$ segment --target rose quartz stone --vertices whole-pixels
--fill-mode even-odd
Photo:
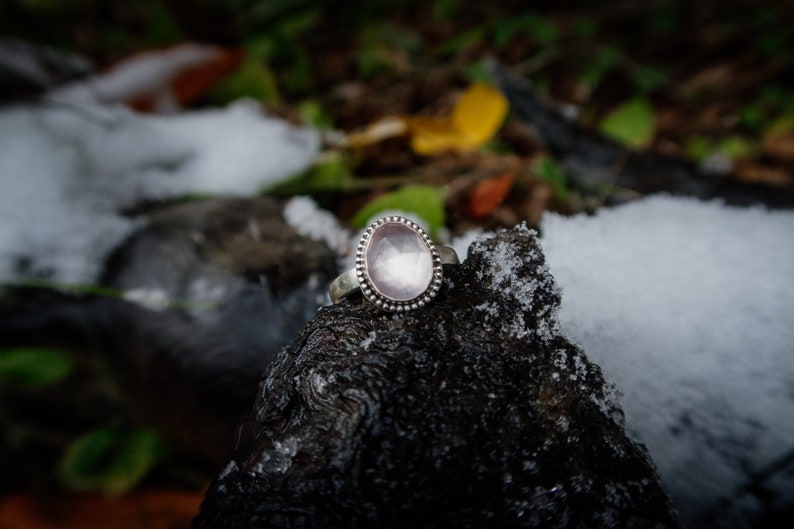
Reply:
[[[369,277],[374,287],[380,294],[396,301],[409,301],[422,295],[430,285],[433,277],[433,264],[430,250],[421,237],[409,227],[399,223],[387,223],[377,228],[373,233],[365,255],[365,261]]]

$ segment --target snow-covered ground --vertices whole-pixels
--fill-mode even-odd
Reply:
[[[68,102],[12,107],[0,111],[0,282],[32,278],[45,278],[60,282],[95,282],[104,257],[136,226],[136,220],[121,213],[144,201],[200,194],[251,195],[306,168],[319,152],[320,137],[315,130],[294,127],[283,121],[266,117],[261,107],[251,101],[241,101],[229,107],[163,116],[136,114],[120,106],[104,106],[89,102]]]
[[[794,451],[794,213],[751,208],[727,207],[719,203],[658,196],[586,216],[566,218],[552,214],[544,217],[542,242],[550,270],[564,291],[560,319],[564,333],[585,350],[622,392],[628,430],[648,447],[666,484],[687,519],[749,485],[753,476],[777,465]],[[787,480],[780,472],[773,481],[794,504],[794,470],[789,460]],[[746,494],[737,509],[755,509],[754,499]]]

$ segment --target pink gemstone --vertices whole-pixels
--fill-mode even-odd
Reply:
[[[375,290],[384,296],[396,301],[409,301],[421,296],[429,287],[433,278],[433,264],[431,252],[421,236],[409,227],[400,223],[387,223],[378,227],[372,234],[365,256],[365,262],[369,277]]]

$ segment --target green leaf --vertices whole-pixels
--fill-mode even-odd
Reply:
[[[780,115],[791,111],[792,101],[787,90],[779,85],[773,84],[768,85],[761,89],[758,95],[748,104],[741,109],[739,115],[739,123],[745,127],[756,130],[765,128],[771,120],[776,119]]]
[[[493,23],[492,28],[491,27],[493,45],[498,49],[504,48],[522,28],[523,20],[515,17],[501,17]]]
[[[325,155],[302,174],[278,184],[267,190],[268,194],[276,196],[292,196],[304,194],[310,195],[320,192],[344,191],[351,188],[353,180],[349,167],[349,160],[345,155],[336,152]]]
[[[333,128],[333,124],[330,116],[316,100],[305,100],[298,105],[298,111],[301,117],[301,121],[305,124],[321,130],[329,130]]]
[[[420,218],[414,220],[428,223],[424,227],[432,234],[437,232],[445,223],[444,198],[442,190],[436,187],[424,185],[413,185],[404,187],[393,192],[379,196],[367,204],[356,214],[352,220],[353,225],[360,228],[366,227],[367,223],[374,217],[379,214],[391,211],[398,211],[416,215]]]
[[[594,90],[599,85],[602,80],[614,67],[621,57],[620,52],[612,47],[604,46],[596,49],[591,61],[582,61],[581,66],[581,71],[579,75],[579,80],[584,86],[590,90]]]
[[[468,64],[465,68],[463,74],[464,76],[470,84],[477,83],[492,83],[492,77],[483,60],[478,60]]]
[[[312,69],[309,56],[302,48],[295,46],[291,46],[288,61],[289,67],[279,70],[279,79],[287,89],[297,92],[306,92],[311,88],[312,82]]]
[[[768,125],[764,131],[764,135],[771,135],[782,134],[794,131],[794,99],[792,99],[782,113]]]
[[[700,161],[713,154],[718,153],[728,157],[733,160],[737,160],[749,157],[755,154],[758,149],[757,144],[750,139],[739,135],[731,135],[718,140],[696,135],[688,139],[685,148],[686,154],[691,158],[695,160]]]
[[[530,32],[539,45],[543,47],[547,47],[555,43],[559,38],[559,32],[556,24],[553,20],[539,16],[528,16],[526,19],[526,24]]]
[[[243,97],[249,97],[257,99],[267,104],[276,104],[280,101],[280,97],[275,76],[264,59],[258,57],[253,54],[248,54],[242,64],[228,77],[219,83],[213,91],[213,99],[225,102],[230,101]]]
[[[668,81],[668,77],[660,69],[646,66],[638,66],[634,71],[632,75],[632,79],[635,85],[640,92],[650,92],[658,88]]]
[[[699,135],[695,135],[688,139],[685,146],[685,151],[688,157],[699,162],[714,151],[714,142],[709,138]]]
[[[84,491],[102,491],[110,495],[119,495],[133,488],[166,454],[166,448],[158,434],[150,430],[125,428],[112,426],[86,433],[73,441],[68,447],[59,464],[58,473],[61,479],[70,489]]]
[[[575,19],[573,26],[573,33],[576,37],[584,39],[592,38],[598,30],[598,22],[596,19],[589,16],[583,16]]]
[[[658,35],[665,35],[678,30],[681,26],[678,13],[673,9],[669,8],[655,14],[655,16],[651,17],[648,25],[651,32]]]
[[[590,62],[582,62],[582,69],[579,75],[579,81],[591,91],[598,87],[602,80],[610,70],[611,66],[595,61]]]
[[[362,77],[370,78],[400,70],[405,67],[401,60],[408,59],[421,50],[423,44],[421,35],[415,31],[394,24],[384,23],[365,30],[360,37],[361,42],[356,59],[358,72]]]
[[[459,32],[439,46],[435,51],[435,54],[439,59],[450,58],[465,50],[477,47],[481,45],[484,39],[486,31],[484,27],[475,27],[475,28]]]
[[[569,198],[569,193],[567,185],[568,181],[566,174],[555,162],[550,156],[545,156],[537,160],[533,165],[532,172],[537,175],[543,180],[551,184],[556,198],[562,201],[567,202]]]
[[[499,49],[503,48],[512,40],[515,35],[522,33],[528,33],[542,47],[547,47],[556,42],[559,38],[559,32],[556,23],[549,19],[534,13],[527,13],[523,15],[500,17],[491,25],[492,41],[495,47]]]
[[[653,107],[645,97],[637,97],[624,103],[608,114],[601,124],[600,130],[604,135],[625,145],[632,148],[642,148],[649,145],[655,135],[655,116]]]
[[[74,363],[72,359],[62,352],[56,350],[32,348],[0,348],[0,383],[7,383],[33,389],[57,382],[67,377],[74,370]]]
[[[409,54],[415,54],[420,52],[423,47],[423,39],[421,34],[413,29],[393,24],[387,23],[378,26],[376,29],[379,41],[393,48],[401,50]]]
[[[739,122],[744,126],[753,129],[757,129],[762,127],[766,119],[765,113],[763,111],[758,105],[748,105],[740,110],[739,117]]]
[[[730,135],[720,140],[717,146],[717,151],[727,156],[733,160],[737,160],[750,157],[757,151],[757,147],[755,143],[749,139],[745,137],[737,135]]]
[[[33,288],[50,289],[80,295],[93,295],[121,299],[124,297],[124,292],[120,290],[93,284],[77,283],[63,283],[49,280],[34,279],[30,280],[26,280],[8,283],[16,287]],[[197,198],[204,198],[201,195]]]
[[[462,6],[460,0],[435,0],[432,5],[433,18],[438,21],[448,21],[453,19],[459,12]]]
[[[392,54],[388,48],[379,44],[368,44],[361,46],[356,58],[357,71],[362,78],[369,79],[395,71]]]

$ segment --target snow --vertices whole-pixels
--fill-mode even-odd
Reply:
[[[250,195],[306,169],[319,152],[319,135],[312,129],[294,127],[281,120],[264,117],[261,106],[251,101],[240,101],[223,109],[211,109],[166,116],[136,114],[126,109],[89,103],[17,106],[0,110],[0,283],[38,278],[67,283],[95,283],[105,256],[142,221],[122,214],[143,202],[199,194]]]
[[[539,303],[535,296],[536,292],[556,291],[558,288],[543,261],[543,256],[540,249],[534,249],[531,253],[522,255],[516,254],[514,245],[508,241],[500,240],[495,246],[486,248],[485,238],[481,237],[473,242],[473,250],[477,252],[489,251],[488,267],[479,272],[478,279],[492,285],[496,291],[503,292],[504,298],[512,299],[516,310],[507,318],[503,313],[504,303],[498,304],[485,301],[474,307],[481,313],[483,323],[487,325],[498,324],[499,330],[493,333],[498,336],[512,336],[522,339],[527,339],[534,333],[535,339],[547,341],[559,335],[556,308]],[[525,320],[525,314],[531,314],[538,317],[535,328],[529,329]],[[528,280],[522,279],[529,275],[520,273],[521,269],[538,266],[533,275],[536,279]],[[538,233],[528,228],[525,223],[514,228],[533,238]]]
[[[589,358],[602,366],[607,378],[619,386],[629,432],[647,446],[684,519],[689,521],[750,482],[752,475],[771,465],[794,449],[794,221],[793,212],[772,212],[757,208],[744,209],[687,199],[658,196],[600,212],[595,217],[546,215],[542,225],[543,245],[551,272],[564,291],[560,317],[563,333],[582,346]],[[778,481],[775,492],[794,503],[794,477]]]
[[[479,229],[472,229],[452,239],[449,244],[456,252],[461,262],[465,261],[469,247],[479,239],[492,236],[495,233],[488,231],[489,232]]]
[[[341,227],[333,214],[320,208],[314,200],[305,196],[297,196],[292,198],[285,204],[283,214],[286,222],[300,234],[311,239],[323,242],[340,256],[340,268],[353,268],[353,253],[358,241],[352,241],[349,233]]]
[[[224,51],[220,47],[191,43],[185,43],[168,49],[135,55],[119,63],[111,70],[83,81],[74,82],[51,91],[47,96],[61,102],[67,101],[77,103],[102,102],[127,102],[146,97],[154,98],[154,107],[161,112],[178,110],[179,104],[171,89],[171,85],[182,72],[198,68],[222,59]]]

